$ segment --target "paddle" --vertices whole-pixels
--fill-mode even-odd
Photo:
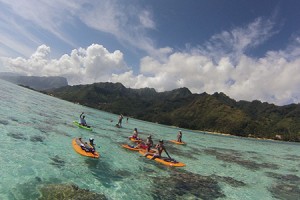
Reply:
[[[172,159],[166,149],[164,147],[165,152],[169,158],[169,159],[173,160],[175,159]]]
[[[166,154],[167,154],[168,158],[169,156],[170,162],[178,163],[177,162],[175,159],[171,158],[166,149],[164,149]]]

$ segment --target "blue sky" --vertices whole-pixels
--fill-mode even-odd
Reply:
[[[181,1],[171,0],[157,1],[135,0],[103,0],[93,1],[89,0],[67,1],[54,0],[50,1],[44,0],[0,0],[0,72],[15,72],[26,75],[47,76],[66,76],[70,85],[83,84],[89,84],[95,82],[120,82],[127,87],[136,88],[150,87],[160,91],[170,90],[181,87],[187,87],[194,93],[206,92],[211,94],[215,92],[223,92],[234,99],[251,101],[256,99],[282,105],[300,102],[299,88],[300,84],[300,0],[189,0]]]

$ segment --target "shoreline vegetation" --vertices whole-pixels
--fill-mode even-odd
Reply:
[[[212,132],[208,131],[200,131],[198,132],[202,132],[214,135],[230,136],[245,138],[255,139],[258,140],[273,141],[278,141],[287,142],[291,142],[289,141],[285,141],[281,139],[273,139],[269,138],[257,137],[252,136],[252,135],[244,137],[243,136],[239,136],[227,133]]]
[[[259,140],[274,141],[291,142],[293,141],[288,141],[282,140],[281,135],[275,135],[276,138],[272,139],[272,138],[259,137],[255,137],[255,136],[250,134],[247,136],[240,136],[228,133],[223,133],[214,131],[210,131],[198,130],[187,129],[185,130],[190,130],[195,132],[199,132],[205,134],[219,135],[224,136],[229,136],[245,138],[255,139]],[[182,129],[182,127],[179,127],[171,125],[171,127],[179,129]],[[157,123],[156,121],[155,123]]]
[[[133,89],[124,87],[121,83],[96,83],[88,85],[83,85],[67,86],[40,92],[75,103],[119,115],[130,116],[137,119],[187,129],[205,132],[215,134],[238,136],[263,140],[275,140],[295,142],[300,142],[300,104],[294,104],[279,106],[256,100],[251,102],[245,101],[236,101],[230,98],[223,93],[215,93],[211,95],[206,93],[198,94],[193,94],[186,88],[181,88],[170,91],[162,92],[157,92],[152,88]]]

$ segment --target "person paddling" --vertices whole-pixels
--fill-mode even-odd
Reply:
[[[177,142],[182,142],[182,131],[180,129],[177,136]]]
[[[92,138],[90,138],[89,141],[90,142],[89,145],[93,147],[95,149],[94,139]]]
[[[156,150],[156,153],[154,153],[152,158],[150,159],[154,160],[156,158],[161,158],[161,155],[163,151],[167,152],[166,151],[163,140],[160,140],[158,144],[155,146]],[[148,152],[144,154],[145,157],[152,154],[153,153]]]
[[[80,115],[79,125],[80,123],[80,125],[89,127],[86,122],[84,113],[83,111]]]
[[[147,152],[150,152],[150,150],[153,145],[153,143],[151,135],[150,134],[147,138],[146,143],[145,143],[147,146]]]
[[[134,128],[134,131],[132,136],[129,137],[132,138],[136,140],[139,140],[138,135],[138,133],[137,128]]]
[[[146,142],[141,141],[141,142],[136,145],[137,146],[129,145],[127,146],[131,146],[129,147],[137,149],[141,149],[145,150],[149,147],[144,143]]]
[[[94,154],[95,152],[94,139],[92,138],[90,138],[90,143],[89,143],[82,141],[82,138],[78,138],[79,142],[80,140],[80,145],[81,149],[87,152],[90,152]]]
[[[120,114],[119,119],[117,125],[118,127],[122,127],[122,124],[123,116],[124,115]]]

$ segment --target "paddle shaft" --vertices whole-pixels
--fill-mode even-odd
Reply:
[[[166,149],[165,150],[164,148],[165,152],[170,159],[172,159],[168,153]]]

